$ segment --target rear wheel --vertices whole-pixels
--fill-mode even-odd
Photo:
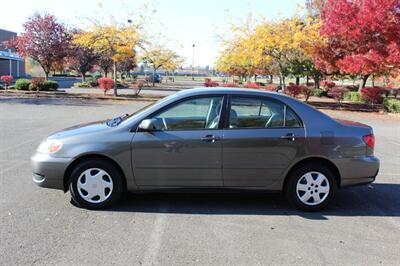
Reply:
[[[289,175],[285,190],[286,197],[290,204],[296,208],[307,211],[319,211],[326,207],[332,200],[336,194],[337,188],[335,178],[331,170],[327,166],[311,163],[310,164],[304,165],[297,168]]]
[[[80,207],[91,209],[102,209],[110,206],[119,200],[123,193],[123,180],[120,171],[112,164],[105,160],[87,160],[77,165],[75,169],[72,172],[70,179],[70,191],[73,202]]]

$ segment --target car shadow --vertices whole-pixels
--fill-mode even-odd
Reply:
[[[289,215],[300,216],[307,219],[323,220],[333,216],[367,216],[400,217],[400,184],[384,184],[382,183],[359,187],[347,188],[339,191],[335,200],[327,209],[321,212],[312,213],[295,210],[288,205],[281,193],[167,193],[149,193],[133,194],[129,193],[117,206],[105,211],[153,213],[187,214],[200,215]]]

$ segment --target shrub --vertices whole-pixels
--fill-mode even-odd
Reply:
[[[29,90],[30,82],[28,79],[18,79],[17,81],[16,79],[15,88],[17,90]]]
[[[358,92],[352,91],[348,91],[350,92],[345,93],[344,98],[344,100],[349,101],[355,102],[359,102],[363,101],[361,99],[361,94]]]
[[[78,83],[74,83],[73,86],[73,87],[82,88],[90,88],[92,87],[90,83],[88,82],[76,82]]]
[[[327,89],[332,88],[336,86],[336,83],[331,81],[321,81],[320,84],[320,86]]]
[[[309,98],[314,95],[314,89],[312,87],[302,86],[300,87],[302,87],[301,92],[301,93],[304,97],[306,102],[308,102]]]
[[[287,94],[288,94],[293,97],[296,98],[301,94],[304,88],[304,86],[299,85],[295,85],[296,84],[292,85],[288,85],[286,88]]]
[[[4,87],[0,85],[0,90],[3,90],[4,88]]]
[[[218,87],[219,85],[219,83],[215,81],[211,81],[210,79],[205,79],[207,80],[209,80],[204,83],[205,88],[206,87]]]
[[[243,85],[244,88],[249,88],[258,89],[262,86],[258,85],[260,84],[248,82]]]
[[[333,98],[340,103],[343,99],[345,94],[349,91],[347,88],[339,86],[335,87],[329,88],[328,95]]]
[[[3,75],[5,76],[1,76],[0,79],[1,80],[5,83],[5,89],[9,89],[8,88],[11,84],[13,80],[13,77],[10,75]]]
[[[42,85],[42,88],[40,88],[44,91],[57,90],[59,86],[58,82],[50,80],[45,80]]]
[[[36,90],[38,92],[43,89],[43,85],[45,80],[45,78],[41,77],[35,77],[37,78],[32,78],[30,82],[29,89],[30,90]]]
[[[324,90],[316,88],[315,90],[314,88],[313,94],[314,96],[319,97],[327,96],[327,92]]]
[[[400,113],[400,100],[398,99],[393,99],[385,98],[383,102],[383,106],[386,111],[392,113]]]
[[[230,82],[223,84],[223,87],[233,87],[231,88],[239,87],[238,84]]]
[[[102,89],[104,93],[105,96],[106,94],[106,92],[111,89],[112,89],[114,85],[114,81],[110,78],[102,77],[104,78],[99,78],[98,81],[100,89]]]
[[[89,83],[90,87],[97,87],[99,85],[97,80],[99,80],[97,79],[95,80],[91,80]]]
[[[368,103],[375,104],[379,104],[383,102],[383,95],[386,91],[384,88],[380,87],[366,87],[361,89],[361,99],[367,101]]]
[[[274,84],[268,84],[265,88],[266,90],[271,91],[277,91],[278,90],[278,86]]]

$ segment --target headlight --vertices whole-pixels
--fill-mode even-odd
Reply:
[[[52,154],[57,152],[61,149],[63,145],[62,142],[61,142],[57,140],[46,140],[40,144],[37,150],[37,152],[47,154]]]

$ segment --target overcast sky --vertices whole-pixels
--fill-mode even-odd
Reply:
[[[192,58],[192,45],[195,44],[195,65],[212,65],[218,53],[219,45],[218,34],[228,31],[230,18],[239,19],[244,19],[249,9],[249,0],[147,0],[151,9],[157,9],[149,30],[155,32],[162,32],[169,40],[169,46],[173,46],[186,60],[187,65],[191,64]],[[128,12],[134,12],[133,20],[140,16],[139,7],[143,5],[144,0],[105,0],[101,1],[95,0],[12,0],[3,5],[0,17],[0,28],[20,33],[23,29],[22,24],[35,12],[43,13],[47,12],[53,14],[61,21],[71,26],[84,27],[88,25],[89,18],[104,18],[108,12],[117,18],[126,20]],[[304,5],[305,0],[251,0],[250,5],[254,17],[262,16],[268,19],[275,19],[292,15],[295,11],[298,4]]]

